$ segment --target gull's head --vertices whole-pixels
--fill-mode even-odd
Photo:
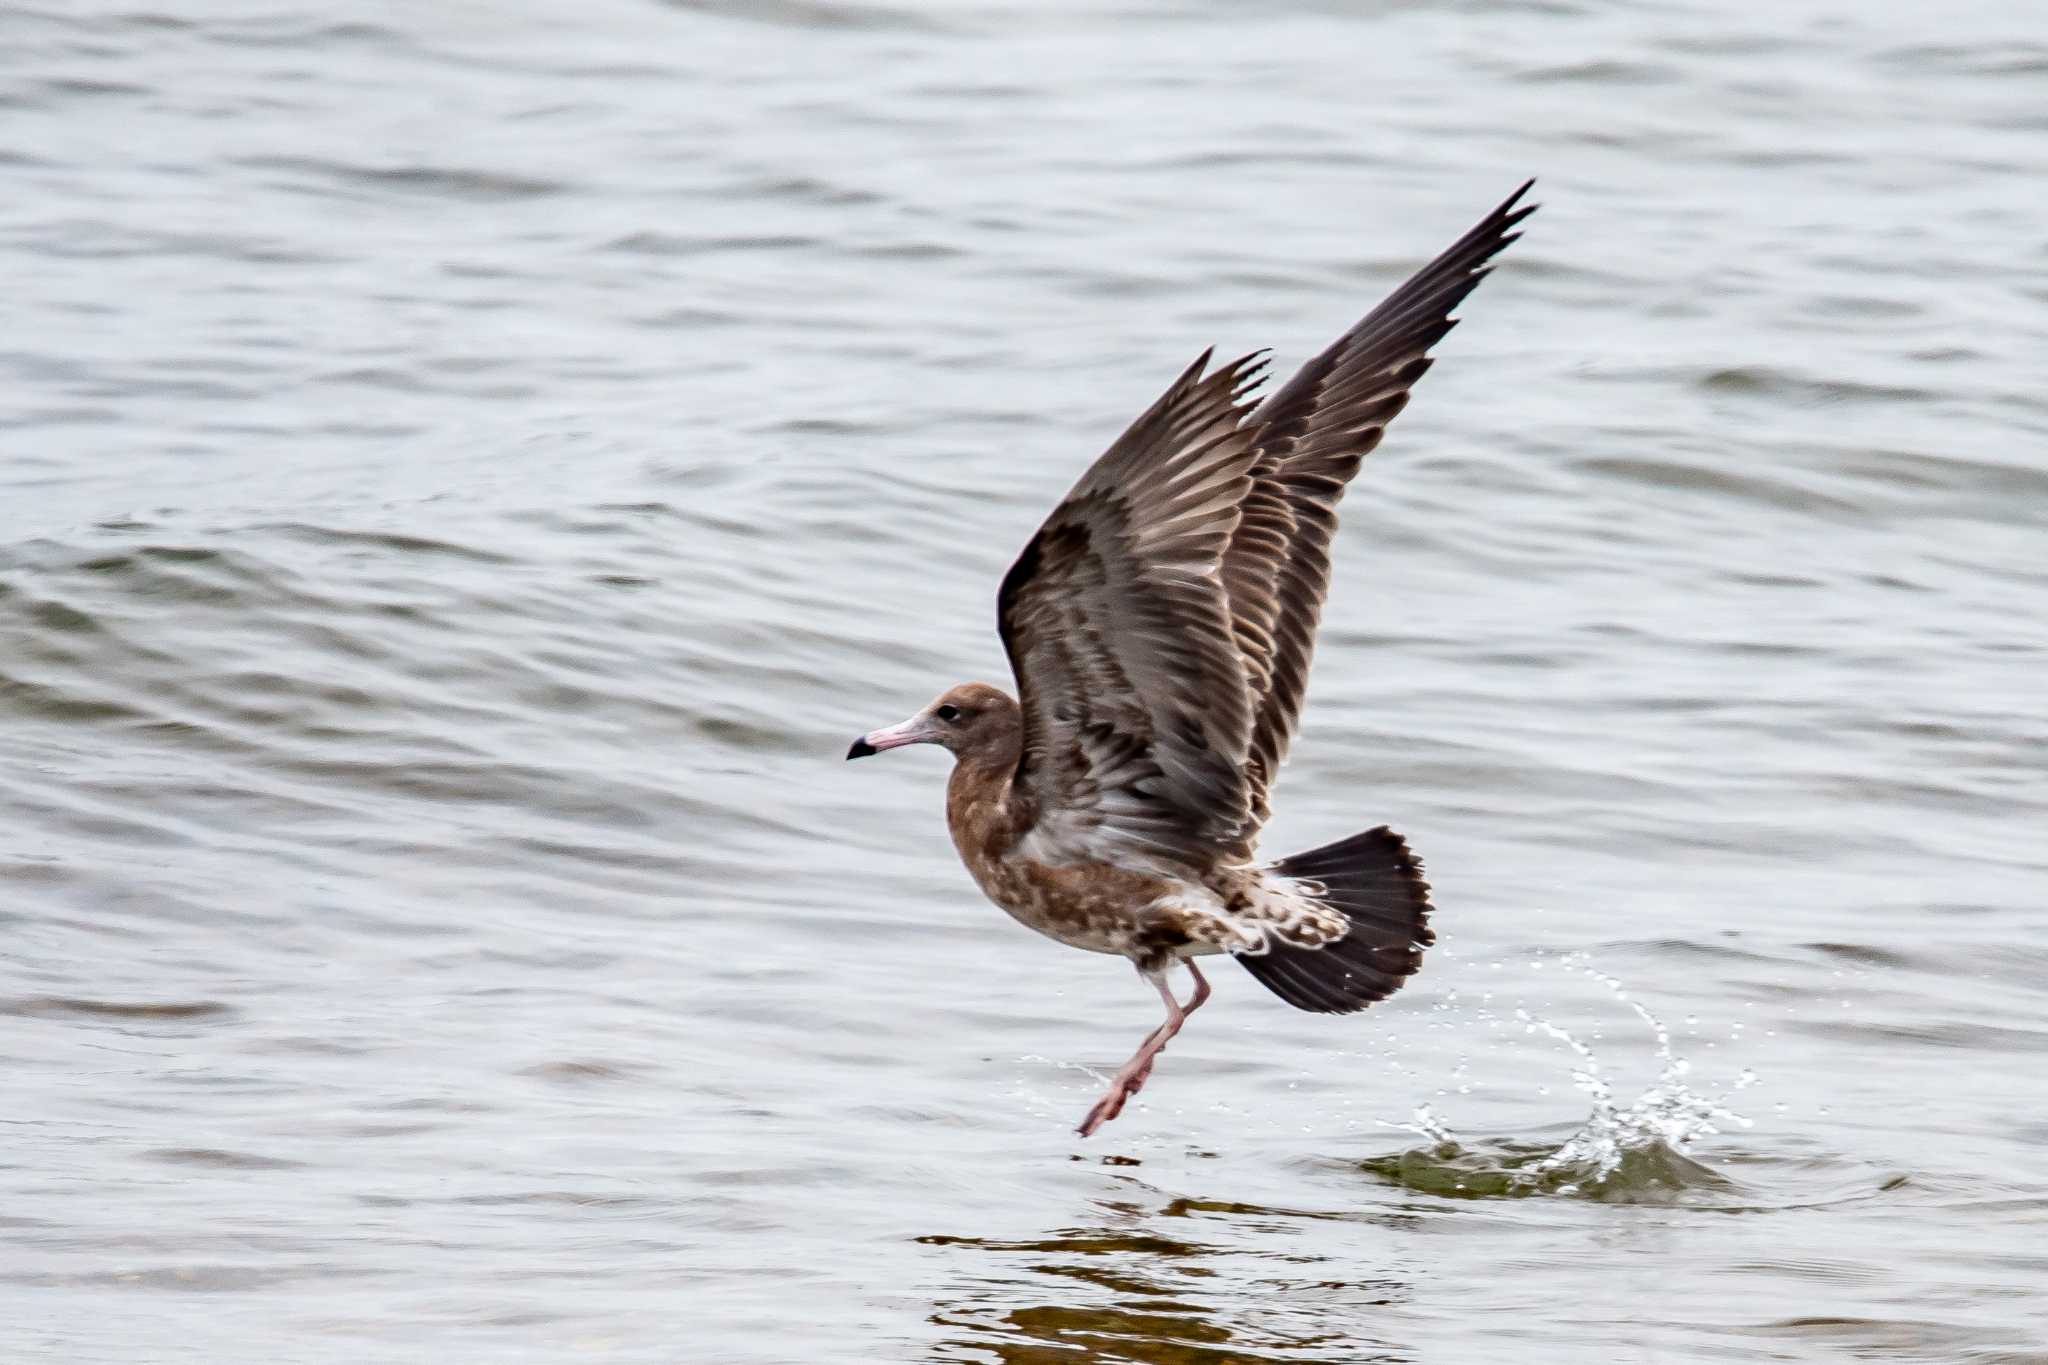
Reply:
[[[930,743],[943,746],[959,758],[973,757],[996,762],[1014,762],[1021,733],[1019,706],[1006,693],[986,683],[963,683],[946,691],[909,719],[897,725],[872,731],[854,740],[847,756],[849,760],[912,744]]]

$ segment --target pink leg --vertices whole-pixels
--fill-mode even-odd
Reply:
[[[1162,1025],[1140,1050],[1145,1056],[1144,1064],[1137,1073],[1126,1094],[1136,1094],[1149,1076],[1153,1059],[1163,1050],[1165,1042],[1178,1030],[1178,1024],[1162,1036],[1158,1036],[1167,1026]],[[1211,993],[1210,985],[1193,960],[1185,960],[1185,964],[1194,980],[1196,988],[1194,995],[1180,1012],[1183,1020],[1206,1002]],[[1157,1045],[1152,1045],[1156,1036]],[[1164,991],[1163,979],[1160,985]]]
[[[1082,1137],[1090,1136],[1105,1123],[1117,1117],[1128,1098],[1140,1090],[1148,1077],[1157,1056],[1177,1033],[1188,1015],[1203,1004],[1211,993],[1209,984],[1192,960],[1185,962],[1195,980],[1196,991],[1185,1009],[1177,1002],[1168,983],[1166,971],[1143,973],[1159,992],[1167,1010],[1167,1020],[1150,1033],[1133,1056],[1116,1074],[1104,1095],[1091,1109],[1077,1130]]]

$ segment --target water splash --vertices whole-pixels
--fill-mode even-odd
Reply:
[[[1690,1062],[1675,1052],[1669,1030],[1656,1015],[1630,997],[1619,981],[1594,969],[1580,956],[1565,961],[1603,984],[1652,1030],[1661,1066],[1656,1079],[1629,1104],[1618,1104],[1613,1086],[1592,1049],[1565,1028],[1517,1008],[1514,1015],[1527,1033],[1541,1032],[1565,1044],[1574,1053],[1572,1083],[1590,1098],[1593,1109],[1582,1125],[1561,1144],[1463,1139],[1426,1103],[1416,1109],[1408,1123],[1385,1125],[1427,1137],[1430,1147],[1366,1162],[1367,1168],[1412,1188],[1467,1197],[1522,1197],[1545,1193],[1618,1201],[1665,1197],[1691,1188],[1727,1189],[1734,1182],[1685,1155],[1695,1141],[1721,1133],[1723,1123],[1748,1128],[1752,1120],[1728,1107],[1728,1099],[1758,1079],[1746,1068],[1725,1094],[1712,1097],[1689,1086]]]

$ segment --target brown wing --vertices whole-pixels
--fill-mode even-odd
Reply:
[[[1208,374],[1206,353],[1091,467],[1033,538],[1006,577],[999,596],[999,625],[1018,684],[1025,732],[1013,789],[1028,852],[1050,863],[1104,860],[1135,852],[1204,869],[1222,855],[1242,854],[1250,807],[1246,770],[1253,715],[1218,569],[1249,487],[1253,429],[1243,424],[1263,362],[1250,356]]]
[[[1256,429],[1256,454],[1243,515],[1224,559],[1223,578],[1231,606],[1233,632],[1245,662],[1254,715],[1249,761],[1253,822],[1265,821],[1267,792],[1295,732],[1330,570],[1330,548],[1339,500],[1365,455],[1377,446],[1389,421],[1406,405],[1411,388],[1433,362],[1427,353],[1456,323],[1448,316],[1488,272],[1486,262],[1519,235],[1510,230],[1536,207],[1515,208],[1534,181],[1527,182],[1466,235],[1422,269],[1256,409],[1250,420]]]

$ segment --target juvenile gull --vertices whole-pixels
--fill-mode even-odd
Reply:
[[[1206,352],[1093,464],[1026,546],[999,589],[998,625],[1018,686],[1018,700],[983,682],[954,686],[906,722],[859,737],[848,759],[916,743],[939,743],[954,754],[946,817],[958,853],[985,894],[1021,923],[1067,945],[1128,957],[1162,998],[1167,1013],[1078,1126],[1085,1137],[1113,1118],[1146,1081],[1157,1055],[1211,992],[1194,958],[1227,951],[1284,1001],[1308,1012],[1353,1013],[1398,991],[1434,939],[1421,866],[1399,835],[1382,826],[1264,866],[1254,860],[1270,786],[1295,731],[1329,573],[1335,510],[1347,485],[1432,362],[1428,352],[1534,206],[1518,207],[1530,181],[1262,403],[1252,397],[1267,362],[1259,352],[1213,370]],[[1187,965],[1195,990],[1183,1007],[1168,981],[1176,962]]]

